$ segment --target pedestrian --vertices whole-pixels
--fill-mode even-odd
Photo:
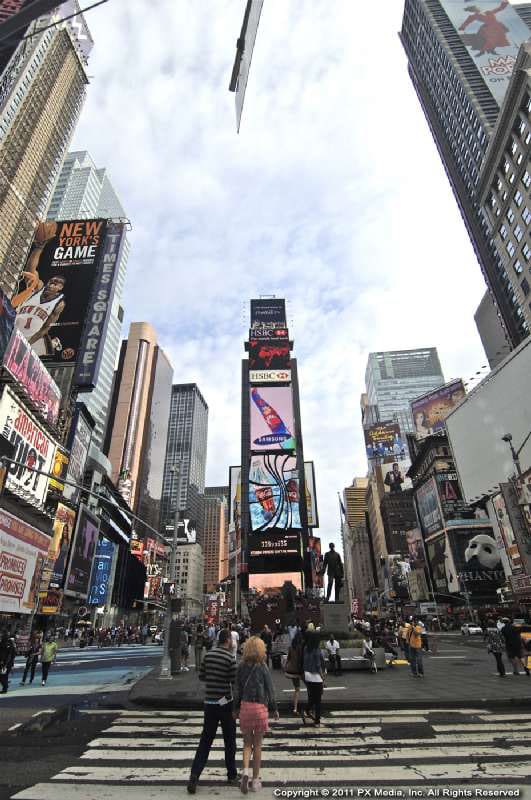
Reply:
[[[195,666],[196,670],[199,670],[202,661],[204,642],[204,635],[203,626],[200,624],[198,624],[195,629],[194,646],[194,658]]]
[[[293,713],[298,716],[298,706],[300,694],[300,682],[304,672],[303,665],[303,660],[304,640],[300,630],[295,636],[289,648],[287,658],[285,670],[285,676],[291,680],[294,690]]]
[[[263,640],[266,647],[266,663],[269,668],[270,662],[272,654],[272,646],[273,640],[272,633],[268,625],[265,624],[261,633],[260,638]]]
[[[328,651],[330,668],[331,673],[335,675],[341,675],[341,668],[340,645],[338,641],[334,638],[334,634],[332,632],[329,639],[326,643],[326,650]]]
[[[245,644],[242,654],[242,658],[236,674],[235,708],[234,717],[239,717],[244,746],[243,751],[243,764],[240,788],[243,794],[247,794],[251,775],[250,761],[252,756],[252,791],[259,792],[262,787],[260,776],[263,735],[269,731],[268,716],[271,709],[275,719],[279,718],[271,676],[266,663],[267,652],[264,640],[257,636],[252,636]]]
[[[51,664],[55,662],[57,653],[57,643],[52,634],[48,634],[45,638],[45,640],[42,646],[41,655],[42,682],[42,686],[46,685]]]
[[[416,620],[413,620],[408,631],[408,639],[411,671],[414,676],[419,677],[424,677],[422,642],[422,629]]]
[[[302,710],[301,715],[303,723],[307,724],[308,719],[313,720],[316,727],[320,727],[321,707],[321,702],[326,672],[325,662],[320,647],[320,637],[317,631],[307,631],[303,658],[304,680],[307,688],[308,700],[306,708]]]
[[[185,672],[189,671],[188,663],[190,650],[190,638],[188,630],[184,627],[182,630],[181,648],[182,658],[182,662],[181,671]]]
[[[34,633],[30,639],[26,656],[26,662],[23,676],[21,681],[21,685],[25,685],[28,672],[30,676],[29,684],[32,684],[34,679],[36,669],[41,651],[41,642],[38,634]]]
[[[495,629],[487,630],[487,652],[493,654],[495,658],[499,677],[505,677],[506,675],[503,659],[504,645],[504,640],[499,631]]]
[[[398,659],[397,644],[397,638],[392,628],[385,626],[382,636],[382,643],[386,655],[390,655],[390,659],[388,663],[390,667],[394,667],[394,661]]]
[[[233,655],[236,660],[237,657],[239,644],[240,640],[240,636],[237,630],[236,624],[231,626],[231,636],[233,652]]]
[[[370,670],[374,673],[377,673],[376,657],[372,639],[371,638],[370,633],[366,632],[364,636],[362,644],[362,656],[369,661]]]
[[[503,618],[504,626],[500,632],[505,642],[507,655],[513,666],[513,675],[519,675],[519,665],[523,668],[527,677],[531,674],[526,664],[527,659],[521,637],[520,631],[514,626],[509,618]]]
[[[409,631],[411,627],[410,623],[406,621],[402,621],[398,632],[398,636],[405,660],[410,661],[409,635]]]
[[[141,632],[141,639],[142,645],[146,645],[149,634],[149,626],[146,622],[142,627]]]
[[[13,666],[16,654],[16,650],[12,640],[9,636],[7,631],[4,631],[0,640],[0,684],[2,688],[0,693],[6,694],[8,690],[9,676]]]
[[[427,630],[425,625],[423,621],[419,619],[418,624],[421,629],[422,648],[426,652],[430,652],[429,647],[429,640]]]
[[[236,676],[236,663],[232,653],[232,642],[229,630],[225,629],[220,632],[217,645],[205,654],[199,672],[199,679],[205,682],[205,693],[203,727],[198,747],[192,765],[187,790],[189,794],[195,794],[200,777],[205,766],[219,725],[221,725],[224,740],[225,762],[228,784],[232,786],[239,785],[236,764],[236,724],[233,715],[233,687]]]

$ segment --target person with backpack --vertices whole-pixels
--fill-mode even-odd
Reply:
[[[308,625],[303,656],[304,680],[306,685],[308,696],[308,700],[306,708],[301,711],[302,722],[306,725],[308,720],[313,720],[316,727],[320,727],[321,709],[321,702],[323,691],[326,672],[325,662],[320,647],[320,634],[316,631],[311,631]]]
[[[505,667],[503,659],[503,653],[505,649],[504,642],[501,633],[497,629],[487,631],[487,652],[492,654],[495,659],[499,677],[505,677],[506,675]]]
[[[289,647],[285,669],[285,676],[291,680],[294,689],[293,710],[294,715],[298,715],[298,706],[300,695],[300,682],[303,677],[303,663],[304,641],[302,633],[298,631],[295,636]]]
[[[408,640],[410,659],[411,672],[416,677],[424,677],[422,638],[422,629],[417,620],[413,619],[408,631]]]

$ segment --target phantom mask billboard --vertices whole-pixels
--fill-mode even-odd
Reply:
[[[414,421],[417,439],[422,439],[445,428],[445,420],[454,407],[467,395],[461,378],[430,392],[411,402],[411,410]]]
[[[505,574],[502,566],[500,554],[491,528],[476,528],[453,529],[448,532],[447,537],[452,559],[453,569],[447,565],[448,583],[450,592],[461,592],[466,590],[475,598],[493,602],[497,598],[496,589],[505,584]]]
[[[299,505],[300,499],[300,486],[295,457],[283,455],[264,455],[252,457],[249,474],[249,504],[251,520],[251,528],[254,532],[275,529],[279,530],[300,529],[301,525]]]
[[[100,258],[104,243],[107,223],[103,218],[94,220],[48,221],[38,225],[32,248],[25,267],[24,275],[26,287],[11,299],[16,309],[16,327],[28,341],[40,358],[48,362],[76,363],[82,333],[99,267]]]
[[[258,389],[253,387],[250,391],[250,417],[251,439],[251,451],[270,450],[293,450],[295,446],[293,405],[291,387],[262,387]]]
[[[290,364],[290,348],[288,340],[266,341],[251,339],[249,342],[249,366],[251,372],[274,371],[285,371],[289,370]]]
[[[520,45],[530,37],[530,30],[507,0],[477,0],[471,3],[461,0],[441,0],[441,4],[462,40],[477,68],[483,80],[500,106],[502,105],[515,65]]]

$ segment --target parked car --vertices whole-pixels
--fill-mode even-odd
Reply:
[[[476,624],[471,623],[467,623],[461,626],[461,631],[462,635],[482,635],[483,631],[482,627]]]

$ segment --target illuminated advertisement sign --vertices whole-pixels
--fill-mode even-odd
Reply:
[[[61,391],[43,364],[39,357],[17,328],[13,333],[4,356],[3,365],[9,373],[23,390],[32,405],[50,425],[55,425],[58,419],[61,399]]]
[[[264,450],[287,449],[293,450],[295,446],[292,392],[290,387],[264,387],[259,390],[255,388],[250,389],[250,415],[251,437],[251,450]]]
[[[429,435],[445,429],[445,420],[454,407],[466,396],[463,380],[459,379],[430,392],[411,402],[411,412],[413,417],[417,439],[422,439]]]
[[[284,455],[264,455],[252,457],[249,474],[249,505],[251,520],[251,529],[256,532],[272,529],[300,529],[301,525],[299,505],[300,497],[300,489],[295,457]]]
[[[457,473],[453,472],[437,472],[436,479],[439,491],[439,497],[443,515],[445,520],[464,518],[466,516],[474,516],[473,512],[463,501],[458,479]]]
[[[48,221],[38,225],[33,244],[25,268],[26,288],[11,300],[16,307],[16,327],[29,342],[39,357],[46,361],[65,363],[75,363],[78,357],[78,351],[90,301],[98,272],[98,267],[104,242],[107,223],[103,218],[94,220]]]
[[[439,500],[439,496],[435,480],[432,476],[429,480],[417,488],[415,494],[419,516],[422,528],[425,534],[434,533],[442,528],[444,524]]]
[[[74,596],[80,599],[86,599],[89,587],[93,562],[99,535],[99,520],[85,505],[80,504],[76,528],[71,548],[69,562],[64,587],[65,594]]]
[[[281,299],[272,298],[270,299],[253,299],[250,301],[251,313],[251,328],[260,327],[264,326],[269,327],[273,326],[278,327],[287,327],[285,300]]]
[[[401,437],[400,428],[398,424],[393,422],[383,422],[364,429],[364,434],[367,458],[371,459],[393,457],[391,458],[401,459],[406,457],[406,449]]]
[[[0,612],[29,614],[34,610],[38,597],[38,584],[43,564],[47,556],[50,542],[49,536],[1,509],[0,514]]]
[[[449,590],[448,583],[448,572],[452,572],[451,568],[447,572],[447,560],[446,555],[448,551],[447,538],[444,534],[428,542],[426,547],[435,589],[444,594],[448,594]]]
[[[290,366],[290,350],[289,341],[285,340],[279,340],[274,342],[251,339],[249,343],[249,363],[250,371],[288,370]]]
[[[250,533],[248,538],[249,572],[266,574],[285,571],[298,570],[302,569],[301,545],[300,536],[297,532],[283,531],[268,531],[267,535],[254,533]]]
[[[288,329],[283,327],[279,328],[273,327],[257,327],[249,330],[249,340],[264,340],[268,341],[281,340],[288,340],[289,336]]]
[[[410,459],[406,459],[384,464],[376,467],[382,478],[385,493],[395,494],[404,490],[413,488],[411,480],[406,474],[411,465]]]
[[[67,475],[68,481],[81,486],[86,461],[90,447],[92,435],[92,428],[82,409],[79,405],[70,430],[68,445],[70,452],[70,460]],[[69,484],[65,484],[63,494],[66,499],[73,504],[77,505],[79,501],[80,489]]]
[[[449,571],[447,559],[447,572],[448,584],[450,592],[461,592],[466,590],[475,598],[486,600],[496,600],[496,589],[505,584],[505,576],[496,542],[494,538],[492,529],[488,527],[483,529],[475,527],[467,529],[451,529],[447,534],[449,544],[455,572]]]
[[[57,589],[62,587],[69,552],[75,527],[76,512],[62,503],[58,502],[53,525],[53,533],[48,555],[50,562],[50,571],[49,575],[44,574],[41,589],[49,587]]]
[[[323,588],[324,584],[324,577],[322,572],[323,560],[321,545],[321,538],[310,536],[308,539],[308,545],[307,550],[309,558],[309,570],[312,580],[312,588]]]
[[[530,30],[507,0],[477,0],[473,3],[468,3],[461,0],[441,0],[441,4],[472,58],[483,80],[500,106],[502,105],[515,65],[520,45],[530,37]]]
[[[0,433],[14,445],[14,460],[22,465],[11,463],[6,480],[6,488],[34,506],[39,508],[43,505],[48,485],[48,477],[33,470],[38,470],[44,473],[50,473],[55,454],[56,444],[31,414],[23,406],[6,385],[0,403]]]
[[[100,538],[97,545],[93,568],[89,593],[87,601],[89,605],[104,605],[107,603],[110,589],[110,583],[114,553],[116,548],[115,544],[104,538]]]
[[[406,541],[407,545],[409,562],[413,570],[423,568],[426,564],[426,556],[422,534],[419,528],[414,528],[406,532]]]
[[[307,512],[307,523],[308,527],[319,527],[319,523],[317,507],[316,495],[315,476],[314,463],[310,461],[304,463],[305,493]]]
[[[291,380],[291,370],[252,370],[249,374],[249,379],[251,383],[289,383]]]
[[[62,448],[58,446],[55,454],[54,461],[51,472],[54,477],[49,479],[49,490],[53,490],[61,494],[63,493],[64,487],[64,481],[67,475],[69,460],[69,456]]]

